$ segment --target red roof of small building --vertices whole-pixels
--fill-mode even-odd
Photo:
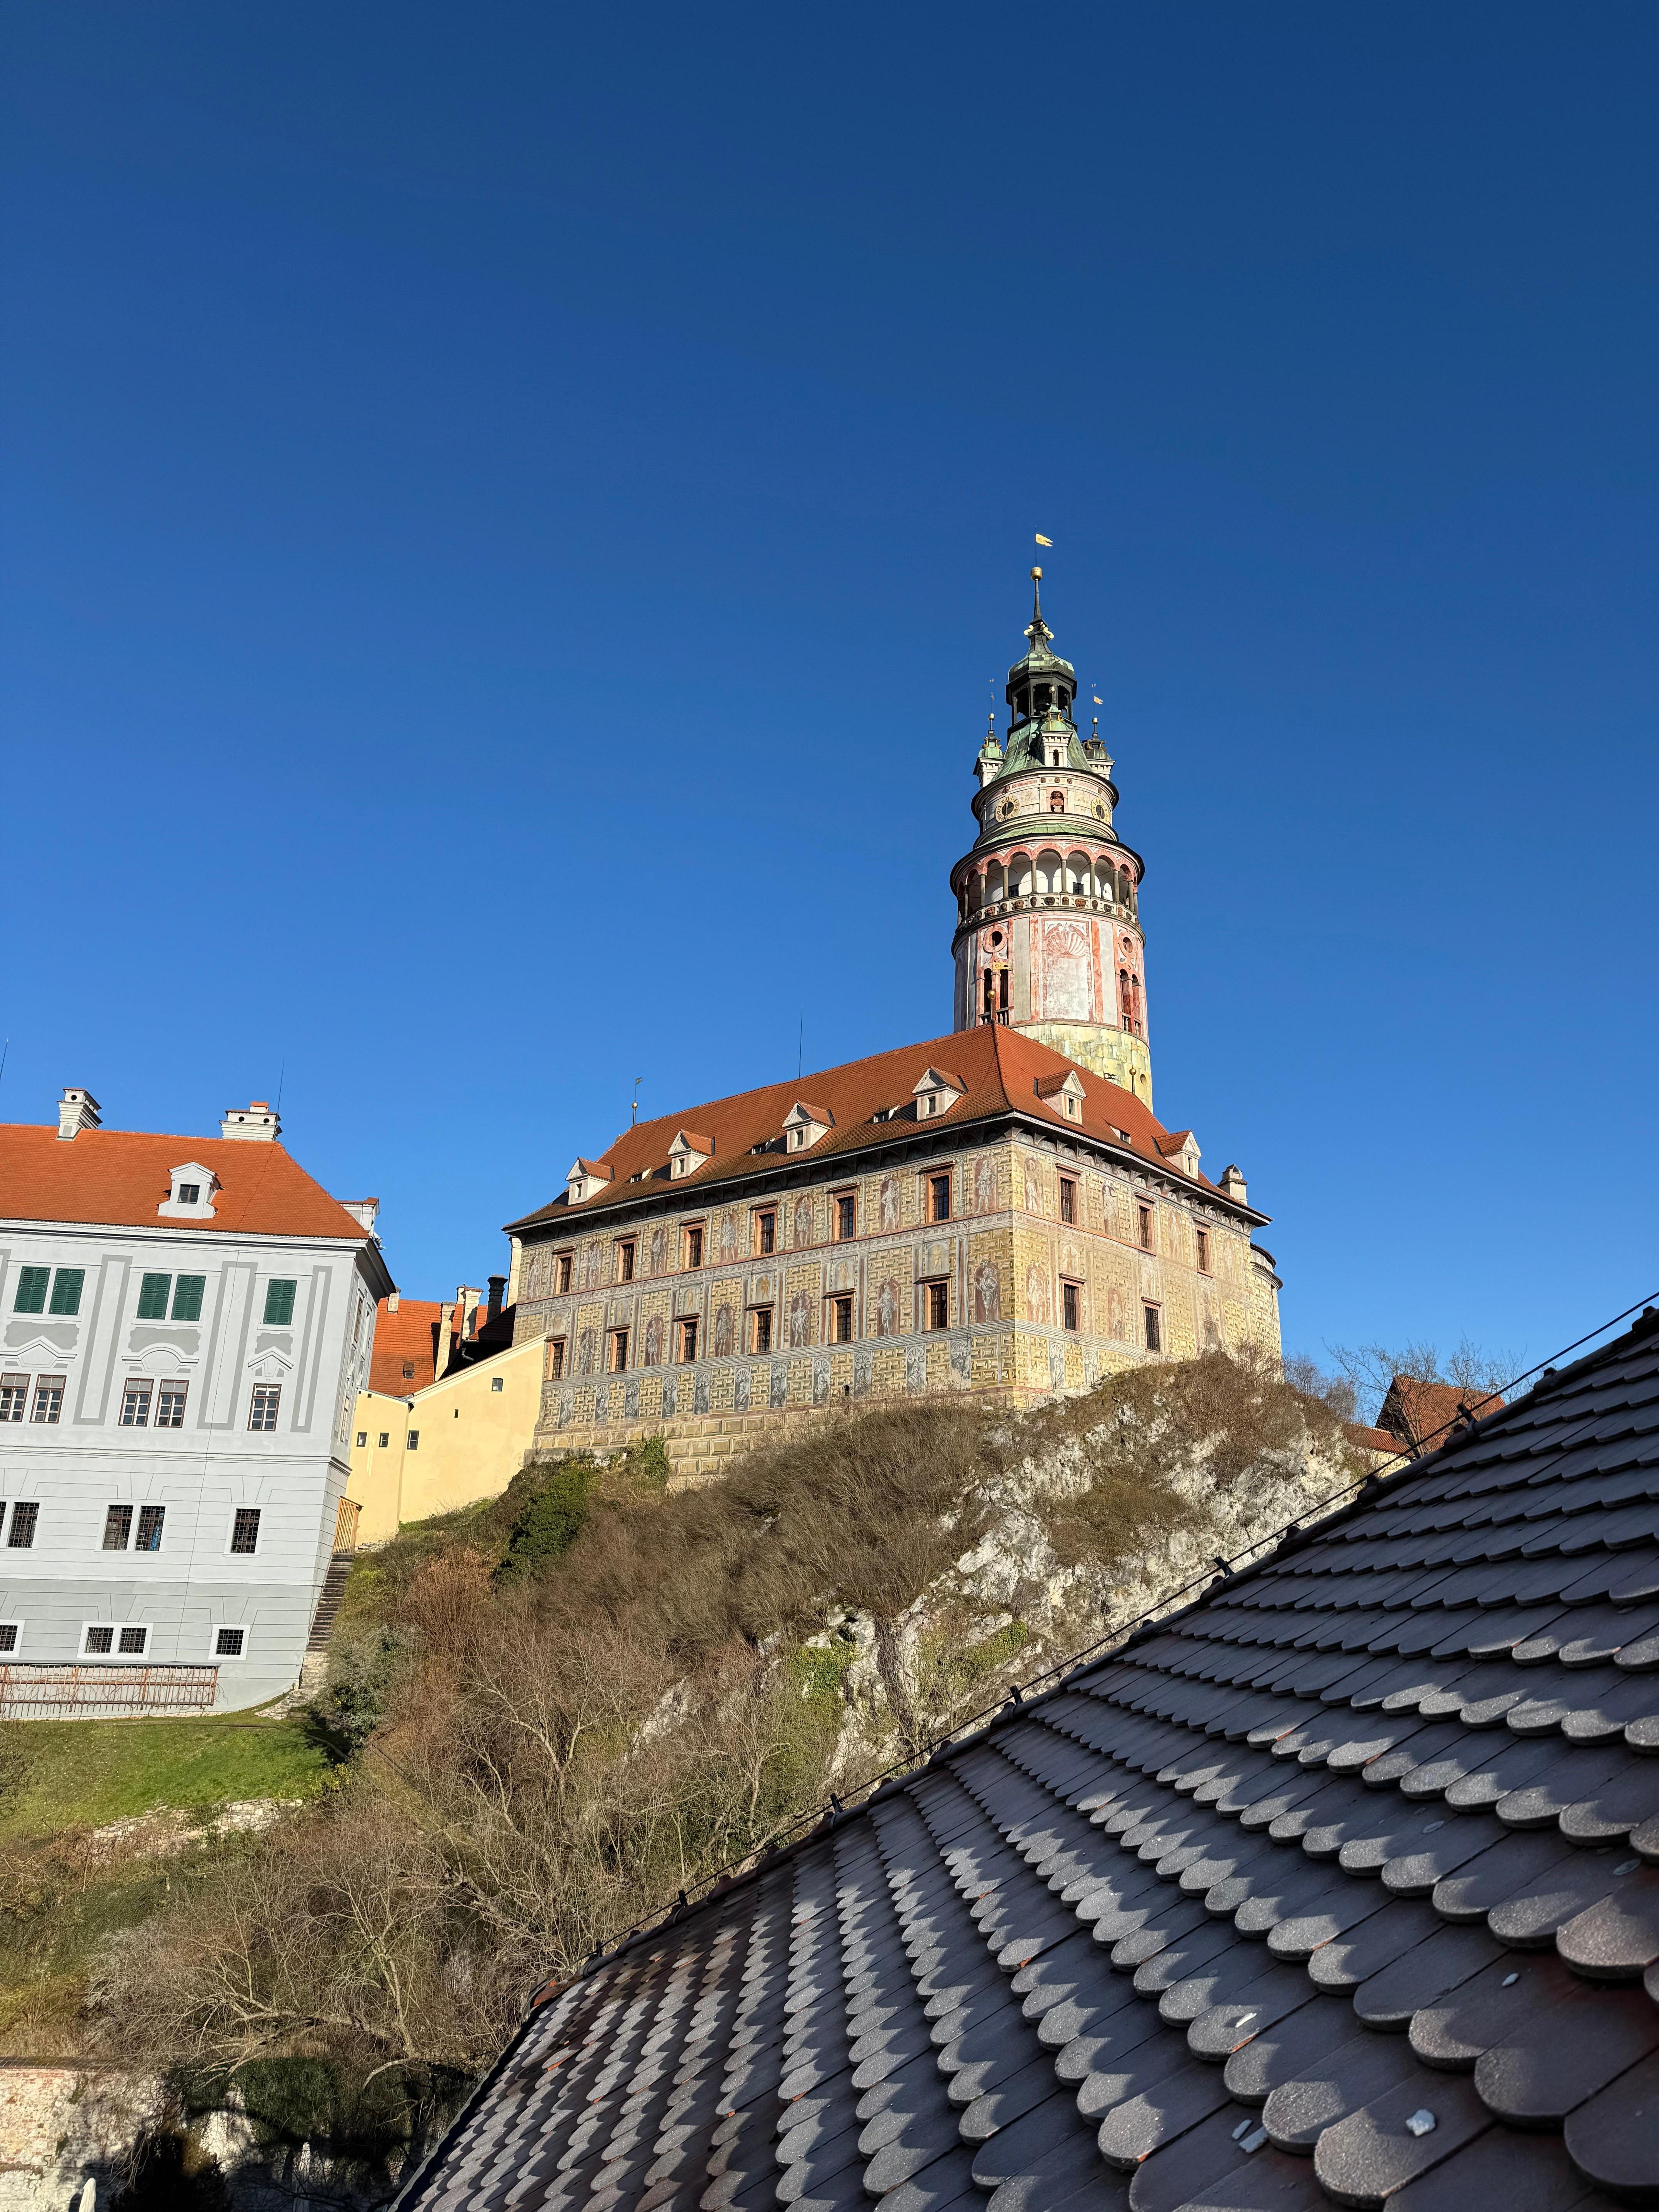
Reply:
[[[368,1388],[387,1395],[407,1396],[431,1384],[435,1378],[438,1340],[442,1308],[440,1302],[406,1299],[400,1295],[395,1311],[386,1298],[379,1303]],[[405,1366],[414,1368],[412,1376],[404,1374]]]
[[[0,1218],[31,1222],[160,1227],[183,1234],[262,1234],[367,1241],[370,1233],[295,1162],[279,1142],[85,1129],[70,1139],[60,1138],[54,1126],[0,1124]],[[157,1212],[170,1194],[172,1169],[187,1164],[200,1164],[218,1178],[211,1218],[173,1218]]]
[[[1394,1376],[1377,1416],[1377,1426],[1390,1432],[1400,1443],[1420,1446],[1432,1438],[1437,1445],[1443,1443],[1464,1405],[1478,1420],[1504,1409],[1504,1399],[1457,1384],[1401,1374]]]
[[[1080,1133],[1131,1152],[1176,1175],[1159,1143],[1167,1134],[1147,1107],[1131,1093],[1012,1027],[989,1024],[811,1074],[810,1097],[833,1115],[833,1127],[811,1148],[813,1166],[890,1141],[896,1133],[885,1119],[915,1113],[914,1086],[945,1051],[965,1090],[953,1105],[925,1124],[929,1134],[1018,1111],[1073,1136]],[[697,1190],[771,1171],[783,1153],[784,1118],[804,1095],[801,1078],[702,1104],[624,1129],[605,1151],[611,1182],[597,1197],[573,1204],[562,1195],[507,1225],[510,1232],[575,1213],[593,1214],[652,1194],[649,1185],[668,1183],[669,1149],[677,1133],[690,1124],[713,1139],[714,1158],[696,1176]],[[1085,1087],[1079,1116],[1075,1121],[1038,1093],[1041,1081],[1075,1071]],[[1195,1185],[1219,1196],[1209,1178],[1199,1174]]]

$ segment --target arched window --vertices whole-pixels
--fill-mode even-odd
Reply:
[[[1046,850],[1038,856],[1036,869],[1038,892],[1047,894],[1055,893],[1063,890],[1063,866],[1059,853]]]
[[[1067,867],[1070,892],[1073,895],[1089,896],[1091,887],[1090,859],[1087,854],[1074,852],[1068,856]]]
[[[993,904],[1000,903],[1005,896],[1005,883],[1004,872],[1000,865],[993,863],[988,870],[986,881],[987,902]]]

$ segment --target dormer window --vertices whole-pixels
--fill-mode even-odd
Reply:
[[[677,1133],[669,1150],[670,1179],[682,1179],[692,1174],[714,1155],[713,1140],[696,1132],[683,1129]]]
[[[168,1197],[157,1208],[158,1216],[164,1218],[206,1220],[214,1218],[213,1200],[221,1186],[214,1171],[196,1163],[187,1163],[170,1170]]]
[[[1053,1109],[1073,1123],[1080,1123],[1082,1104],[1085,1093],[1084,1085],[1075,1069],[1068,1069],[1064,1073],[1037,1079],[1036,1095]]]
[[[611,1164],[589,1160],[578,1157],[567,1177],[568,1202],[572,1205],[584,1202],[598,1194],[611,1180]]]
[[[931,1066],[924,1072],[913,1091],[918,1120],[937,1118],[947,1112],[966,1091],[961,1078]]]
[[[803,1152],[814,1145],[834,1127],[833,1115],[826,1108],[798,1101],[785,1117],[783,1124],[787,1151],[792,1153]]]

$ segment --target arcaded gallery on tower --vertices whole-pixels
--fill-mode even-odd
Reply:
[[[595,1157],[578,1158],[556,1198],[510,1224],[515,1340],[546,1340],[538,1444],[605,1449],[660,1431],[677,1474],[708,1474],[766,1428],[880,1395],[974,1390],[1024,1402],[1089,1388],[1112,1370],[1215,1347],[1279,1353],[1278,1276],[1237,1166],[1210,1180],[1191,1129],[1169,1130],[1153,1116],[1140,901],[1143,861],[1116,837],[1112,762],[1097,732],[1079,736],[1075,668],[1056,653],[1038,601],[1006,687],[1008,727],[988,734],[975,763],[977,836],[951,875],[957,910],[954,1028],[951,1034],[636,1124]]]

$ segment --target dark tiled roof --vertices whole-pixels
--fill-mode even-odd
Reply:
[[[1659,1322],[1656,1316],[1200,1599],[704,1905],[548,1996],[407,2202],[421,2207],[723,2212],[749,2207],[1066,2212],[1270,2212],[1334,2203],[1412,2212],[1560,2212],[1659,2194]]]

